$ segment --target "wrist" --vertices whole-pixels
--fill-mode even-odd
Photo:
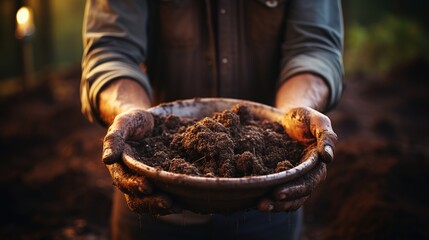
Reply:
[[[110,125],[118,114],[135,109],[144,110],[148,109],[151,105],[150,100],[144,88],[140,84],[133,80],[127,79],[119,79],[110,83],[99,93],[98,98],[98,111],[101,119],[108,125]]]
[[[289,109],[299,107],[308,107],[320,111],[322,111],[326,108],[330,93],[329,88],[325,81],[319,76],[314,74],[306,73],[302,73],[294,76],[286,80],[279,88],[276,95],[275,104],[276,107],[286,112]]]

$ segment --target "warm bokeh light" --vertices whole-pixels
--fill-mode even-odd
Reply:
[[[26,39],[31,36],[34,32],[33,16],[32,12],[30,8],[24,6],[19,9],[16,14],[17,29],[16,30],[16,37],[19,39]]]
[[[17,12],[16,17],[17,23],[20,24],[26,24],[29,20],[31,15],[31,11],[26,7],[21,7]]]

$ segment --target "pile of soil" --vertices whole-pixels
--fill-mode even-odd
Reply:
[[[151,136],[144,139],[134,148],[139,160],[147,165],[172,172],[196,176],[213,177],[225,177],[229,178],[264,175],[284,171],[294,167],[302,158],[305,148],[302,144],[291,139],[285,132],[283,127],[279,123],[256,118],[246,106],[238,104],[231,109],[219,113],[215,113],[210,117],[206,117],[200,120],[181,118],[175,115],[170,115],[165,117],[154,115],[155,121],[155,126]]]

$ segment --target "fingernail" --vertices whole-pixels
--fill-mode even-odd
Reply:
[[[112,149],[108,148],[106,149],[105,149],[103,153],[103,157],[101,158],[105,159],[110,157],[113,153]]]
[[[272,211],[274,208],[275,207],[271,204],[267,204],[269,205],[267,207],[268,211]]]
[[[279,200],[284,200],[286,197],[286,195],[284,194],[280,194],[279,196]]]
[[[329,154],[331,159],[335,158],[334,157],[333,150],[331,146],[327,145],[324,146],[324,151]]]

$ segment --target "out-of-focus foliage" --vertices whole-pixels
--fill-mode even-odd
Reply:
[[[376,22],[365,27],[357,23],[351,23],[346,28],[344,61],[345,63],[346,73],[351,74],[359,72],[373,74],[386,72],[401,63],[407,62],[419,58],[429,59],[429,36],[417,22],[396,16],[388,15]]]
[[[52,12],[52,18],[56,21],[52,24],[53,42],[55,48],[54,51],[53,61],[55,66],[59,67],[76,64],[79,64],[81,60],[82,50],[82,25],[85,1],[63,1],[53,0],[51,2],[53,11]]]

